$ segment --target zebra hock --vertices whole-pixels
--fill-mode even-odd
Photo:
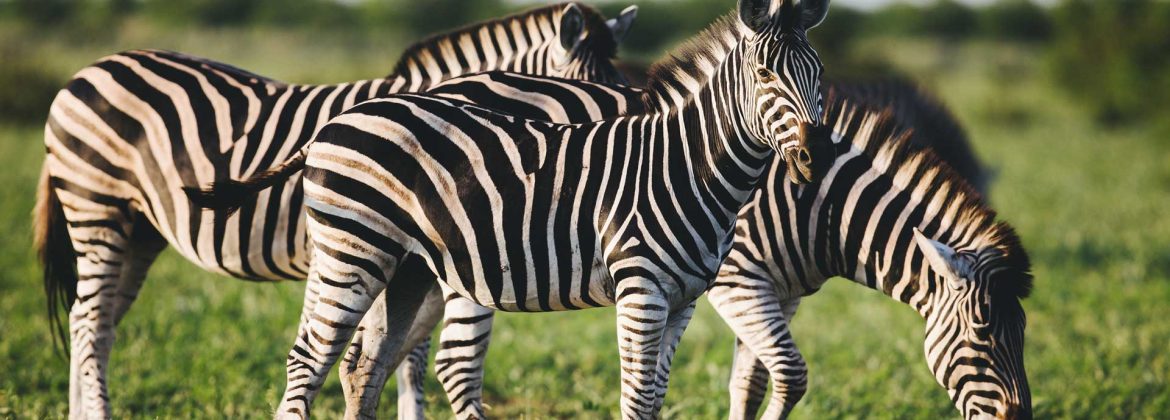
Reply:
[[[466,413],[482,414],[482,386],[484,363],[492,329],[493,311],[475,304],[457,295],[443,296],[436,290],[429,296],[406,341],[410,345],[423,338],[398,369],[399,410],[401,419],[423,411],[423,383],[427,362],[429,333],[442,315],[444,322],[435,362],[435,372],[457,417],[475,417]],[[916,150],[925,149],[937,150],[938,157],[955,169],[964,180],[986,180],[985,171],[973,155],[961,126],[941,103],[927,92],[908,82],[897,80],[867,83],[832,81],[827,85],[838,99],[871,109],[885,109],[899,127],[906,127],[910,133],[907,146]],[[762,402],[769,379],[768,370],[762,370],[750,378],[740,378],[733,382],[739,390],[733,400],[732,413],[755,413]],[[597,100],[610,103],[605,96],[596,99],[577,95],[526,96],[525,101],[537,108],[555,110],[593,108],[588,103]],[[734,366],[757,362],[750,351],[744,351]],[[372,335],[364,335],[363,349],[380,345]],[[483,103],[510,99],[476,96],[472,102]],[[790,319],[796,308],[796,304],[783,304],[786,319]],[[642,112],[636,108],[619,109],[615,115]],[[530,85],[530,91],[556,91],[558,87],[538,88]],[[636,95],[640,90],[626,88],[629,95]],[[347,358],[359,344],[355,344],[347,354]],[[551,121],[555,118],[540,118]]]
[[[388,325],[407,325],[433,283],[399,278],[404,273],[430,269],[444,288],[490,308],[515,311],[546,311],[617,305],[623,370],[623,411],[627,417],[653,417],[660,408],[674,346],[686,324],[694,299],[706,289],[726,253],[736,213],[750,194],[774,151],[780,151],[798,183],[817,177],[817,143],[805,135],[819,127],[822,102],[819,90],[820,64],[804,33],[823,19],[828,4],[742,1],[737,16],[724,19],[693,41],[688,49],[660,67],[647,99],[652,108],[645,114],[576,125],[561,125],[514,118],[461,102],[420,95],[399,95],[365,102],[330,121],[309,148],[305,174],[305,191],[313,249],[313,273],[323,285],[315,306],[309,308],[289,361],[289,383],[277,415],[304,418],[322,381],[376,296],[387,289]],[[391,328],[389,346],[401,346],[403,331]],[[583,156],[585,164],[567,164],[566,156]]]
[[[607,81],[623,80],[610,61],[618,41],[634,18],[631,8],[618,18],[606,22],[592,9],[572,2],[538,9],[432,38],[411,48],[392,77],[337,85],[287,85],[221,63],[164,51],[132,51],[109,56],[78,72],[54,100],[46,127],[46,156],[37,207],[37,242],[43,264],[50,316],[60,326],[58,308],[63,307],[70,313],[70,417],[109,417],[110,411],[105,375],[114,340],[114,327],[133,303],[155,257],[169,244],[187,259],[208,270],[259,281],[304,279],[308,269],[299,181],[291,181],[268,192],[231,217],[214,217],[190,207],[180,187],[215,180],[234,179],[261,171],[299,150],[328,118],[362,100],[404,90],[418,89],[465,72],[501,68]]]
[[[775,169],[739,218],[734,246],[707,297],[739,338],[731,383],[733,418],[753,418],[767,388],[759,379],[771,377],[773,392],[765,418],[785,417],[807,389],[807,368],[787,326],[802,297],[818,291],[829,278],[840,276],[879,291],[914,308],[926,321],[924,348],[929,368],[965,418],[1031,419],[1030,393],[1023,362],[1025,315],[1020,301],[1030,293],[1032,282],[1027,254],[1010,225],[999,221],[972,186],[930,151],[916,151],[904,132],[888,114],[831,97],[826,119],[834,133],[833,167],[822,180],[805,186],[785,182]],[[773,312],[784,313],[782,320],[759,315]]]

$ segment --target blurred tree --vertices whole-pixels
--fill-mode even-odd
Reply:
[[[975,10],[954,0],[938,0],[924,5],[915,5],[907,3],[895,3],[874,12],[870,15],[865,29],[867,33],[891,35],[942,37],[951,40],[967,37],[973,34],[978,27],[978,16]]]
[[[1088,106],[1102,122],[1117,124],[1147,120],[1164,121],[1170,111],[1170,43],[1166,25],[1170,22],[1170,2],[1148,0],[1120,0],[1108,1],[1068,0],[1054,10],[1055,31],[1048,66],[1056,81]]]
[[[0,7],[4,8],[6,14],[36,25],[53,25],[62,23],[71,19],[76,11],[78,2],[70,0],[13,0],[0,3]]]
[[[982,35],[996,39],[1016,41],[1033,42],[1048,40],[1052,32],[1052,25],[1047,12],[1033,1],[1029,0],[999,0],[980,11],[979,16],[979,31]]]
[[[367,0],[361,2],[359,6],[360,13],[369,27],[382,28],[393,26],[397,29],[404,30],[419,36],[423,36],[464,26],[480,20],[488,19],[506,14],[517,8],[505,6],[501,0],[468,1],[464,0]]]
[[[15,44],[2,44],[0,48],[0,122],[11,123],[31,123],[40,124],[44,122],[51,102],[55,96],[57,91],[64,82],[45,71],[44,63],[34,55],[32,49]]]
[[[217,26],[236,25],[251,22],[255,11],[261,0],[143,0],[143,10],[150,18],[170,24]]]

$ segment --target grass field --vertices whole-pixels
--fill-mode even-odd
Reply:
[[[1038,418],[1163,418],[1170,408],[1170,141],[1140,127],[1106,131],[1086,120],[1084,111],[1043,81],[1033,50],[966,43],[961,48],[920,41],[872,40],[858,46],[859,51],[883,55],[939,93],[969,129],[979,155],[999,172],[991,198],[1003,218],[1017,226],[1034,260],[1037,287],[1024,305],[1029,314],[1026,360]],[[284,387],[284,361],[300,309],[302,284],[252,284],[204,273],[169,252],[154,266],[140,299],[119,327],[109,382],[116,417],[267,417]],[[812,372],[810,389],[794,418],[940,418],[957,416],[944,393],[929,376],[921,350],[923,322],[907,307],[844,281],[833,281],[819,295],[806,299],[793,328]],[[38,270],[30,248],[30,211],[43,150],[39,120],[0,128],[0,355],[0,418],[62,417],[67,409],[67,362],[53,353]],[[612,310],[592,310],[574,313],[498,316],[488,363],[485,400],[495,418],[608,417],[616,415],[619,387]],[[217,32],[159,38],[131,26],[123,32],[77,47],[58,41],[33,41],[26,47],[47,50],[43,60],[61,77],[106,53],[133,47],[171,48],[213,57],[289,81],[320,82],[382,76],[390,67],[397,51],[378,42],[296,34]],[[726,390],[732,336],[704,300],[680,347],[664,414],[668,418],[715,418],[727,415]],[[339,418],[343,406],[335,373],[314,408],[319,418]],[[450,417],[438,385],[430,379],[428,403],[433,418]],[[395,412],[392,383],[384,395],[379,414],[389,419]]]

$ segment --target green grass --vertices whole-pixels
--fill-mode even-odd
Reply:
[[[859,46],[859,53],[882,54],[938,92],[969,129],[979,155],[999,172],[991,198],[1003,217],[1017,226],[1035,262],[1036,289],[1025,305],[1029,318],[1026,360],[1038,418],[1160,418],[1170,411],[1170,281],[1170,143],[1139,127],[1106,132],[1086,120],[1087,113],[1045,83],[1031,49],[974,44],[951,51],[935,43],[875,40]],[[120,326],[109,379],[116,417],[267,417],[283,389],[285,359],[300,308],[302,285],[246,283],[203,273],[169,251],[155,266],[138,302]],[[819,295],[806,299],[793,327],[811,370],[811,388],[794,418],[943,418],[957,415],[927,371],[921,349],[923,322],[910,310],[878,294],[842,281],[833,281]],[[499,316],[488,362],[485,400],[495,418],[607,417],[616,415],[619,383],[612,310],[603,309],[572,313]],[[38,120],[23,126],[0,127],[0,294],[0,418],[62,417],[67,409],[67,363],[52,352],[39,275],[29,244],[30,211],[43,148]],[[92,59],[123,48],[148,46],[171,48],[212,56],[289,81],[333,81],[382,75],[389,69],[397,50],[378,43],[283,33],[217,32],[157,38],[132,26],[94,45],[73,48],[58,40],[28,41],[46,50],[45,65],[62,78]],[[727,415],[726,383],[733,337],[704,300],[680,347],[664,414],[673,418],[713,418]],[[319,397],[315,412],[321,418],[339,417],[343,406],[335,373]],[[450,417],[438,385],[429,378],[429,408],[434,418]],[[382,398],[381,417],[394,416],[393,383]],[[331,54],[327,60],[310,59],[312,52]]]

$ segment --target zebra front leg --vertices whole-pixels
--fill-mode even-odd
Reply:
[[[729,383],[730,405],[729,420],[755,419],[766,393],[770,376],[767,369],[751,350],[736,337],[733,361]]]
[[[730,405],[729,419],[755,419],[766,393],[770,376],[768,370],[752,351],[738,338],[736,337],[731,376],[729,381]],[[795,298],[781,303],[784,319],[791,321],[794,316],[801,299]],[[784,400],[792,400],[791,395]]]
[[[773,388],[773,392],[763,419],[787,418],[793,407],[803,396],[807,388],[807,367],[792,338],[782,304],[770,281],[765,279],[722,275],[708,292],[709,300],[737,336],[769,371]]]
[[[657,368],[659,360],[660,346],[666,332],[670,310],[670,303],[659,291],[658,285],[647,279],[631,279],[617,281],[617,331],[619,352],[621,364],[621,403],[622,417],[626,419],[650,419],[659,416],[656,410],[657,388]]]
[[[446,293],[447,299],[445,310],[445,320],[440,339],[440,344],[435,361],[435,373],[443,387],[456,418],[465,419],[486,419],[482,403],[482,389],[484,362],[489,344],[494,317],[494,311],[479,305],[470,300],[453,293]]]
[[[657,395],[655,401],[655,411],[660,413],[667,392],[672,362],[682,336],[693,315],[696,303],[694,301],[683,310],[669,314],[665,335],[660,345],[657,367],[656,381]]]

